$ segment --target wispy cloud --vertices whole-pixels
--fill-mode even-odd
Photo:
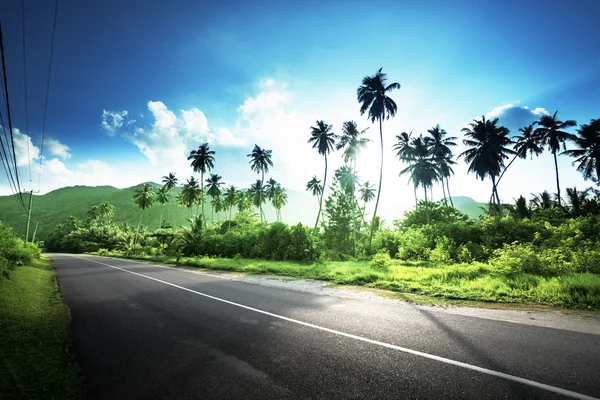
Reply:
[[[104,131],[110,136],[116,135],[125,124],[128,114],[128,110],[118,111],[111,111],[103,110],[101,118],[101,125]],[[131,120],[127,123],[132,124],[135,120]]]
[[[71,156],[70,152],[70,148],[66,145],[55,139],[51,138],[47,138],[45,141],[44,146],[50,154],[60,157],[65,160],[70,158]]]

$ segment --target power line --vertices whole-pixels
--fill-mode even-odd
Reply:
[[[25,112],[25,123],[26,129],[25,131],[30,138],[31,136],[29,131],[28,118],[28,102],[27,79],[26,56],[25,22],[25,4],[24,0],[21,0],[22,22],[23,64],[24,88]],[[30,186],[32,184],[31,162],[30,153],[30,145],[31,141],[29,139],[27,142],[27,154]]]
[[[9,128],[11,145],[12,145],[12,153],[14,164],[15,169],[14,169],[16,180],[16,185],[21,204],[25,208],[21,190],[16,157],[14,142],[13,129],[12,120],[10,112],[10,106],[7,79],[3,40],[1,21],[0,23],[0,49],[2,65],[3,74],[3,78],[5,93],[6,106],[7,110],[7,116]]]
[[[47,112],[49,92],[51,72],[53,54],[56,25],[58,4],[58,0],[55,0],[55,5],[53,27],[51,41],[50,56],[47,81],[45,101],[43,122],[42,133],[41,148],[40,153],[40,165],[38,183],[38,191],[41,186],[41,178],[43,158],[44,142],[45,131]]]

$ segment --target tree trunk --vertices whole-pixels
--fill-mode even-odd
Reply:
[[[447,199],[446,197],[446,193],[444,185],[444,178],[441,178],[441,184],[443,191],[443,197],[446,208],[448,205]]]
[[[203,171],[201,171],[201,201],[200,201],[202,209],[202,214],[203,220],[205,220],[204,203],[204,196],[203,175]]]
[[[556,152],[554,150],[553,152],[554,160],[556,177],[557,191],[558,198],[558,202],[559,208],[561,205],[561,195],[559,178],[559,174],[557,160]]]
[[[161,211],[159,223],[159,228],[161,228],[163,224],[162,223],[163,214],[164,210],[164,205],[165,205],[163,202],[161,209]]]
[[[418,205],[417,188],[417,186],[415,185],[413,185],[414,189],[415,205],[415,209],[417,209]]]
[[[263,218],[262,199],[262,193],[264,182],[264,170],[262,170],[261,181],[261,189],[259,192],[259,211],[260,215],[261,223],[263,222]]]
[[[367,202],[365,200],[364,203],[362,215],[362,221],[363,225],[365,224],[365,220],[366,206]]]
[[[315,224],[314,231],[315,233],[317,230],[318,224],[322,209],[322,203],[325,191],[326,186],[327,170],[327,154],[324,155],[325,167],[325,171],[324,175],[323,186],[320,200],[319,205],[319,209],[316,222]]]
[[[375,220],[377,213],[378,206],[380,198],[382,183],[383,159],[384,149],[383,145],[382,124],[382,120],[383,116],[379,115],[380,135],[380,147],[381,151],[380,170],[380,174],[378,188],[378,192],[374,212],[372,219],[371,225],[371,229],[369,241],[369,253],[373,252],[372,251],[372,241],[374,230],[375,225]]]
[[[140,218],[137,226],[136,233],[134,239],[134,248],[137,243],[137,238],[139,233],[139,229],[142,221],[143,213],[144,209],[143,208],[140,214]]]
[[[450,200],[452,208],[453,207],[454,207],[452,198],[450,193],[449,184],[449,180],[450,179],[446,178],[446,184],[448,196]]]
[[[229,229],[231,229],[231,225],[232,213],[232,208],[234,207],[230,207],[229,210]]]
[[[429,214],[429,210],[427,194],[427,190],[426,186],[423,186],[424,192],[425,202],[426,220],[427,224],[431,223],[430,222]]]

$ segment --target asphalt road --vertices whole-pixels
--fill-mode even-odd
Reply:
[[[600,335],[581,333],[450,314],[402,303],[373,303],[227,280],[204,274],[103,257],[51,254],[63,296],[72,313],[71,334],[73,348],[91,399],[332,399],[343,398],[366,399],[532,399],[589,398],[600,397]]]

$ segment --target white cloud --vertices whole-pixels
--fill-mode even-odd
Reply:
[[[51,138],[47,138],[45,141],[44,146],[50,154],[61,157],[63,159],[69,159],[71,156],[70,152],[70,148],[66,145],[55,139]]]
[[[109,136],[113,136],[117,134],[123,126],[128,115],[128,111],[125,110],[121,111],[111,111],[103,110],[101,118],[101,126]],[[130,120],[127,124],[130,124],[134,120]]]
[[[27,135],[23,133],[17,128],[13,128],[13,134],[17,166],[25,166],[29,165],[31,161],[37,159],[39,156],[39,149],[32,144],[31,138]]]

